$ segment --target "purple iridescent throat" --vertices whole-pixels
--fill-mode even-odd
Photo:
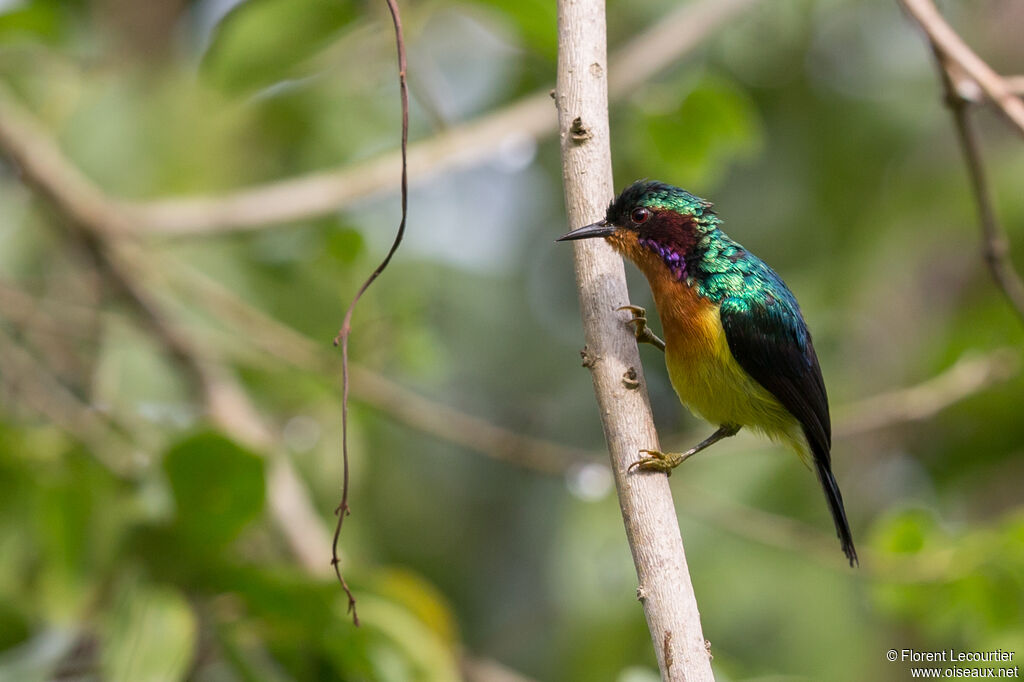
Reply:
[[[682,255],[670,248],[650,239],[640,238],[637,242],[642,246],[648,248],[659,255],[670,270],[676,280],[681,281],[687,277],[686,262]]]

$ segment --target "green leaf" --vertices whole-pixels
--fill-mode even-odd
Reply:
[[[208,550],[219,548],[235,539],[245,526],[262,513],[265,490],[265,477],[262,459],[219,434],[203,433],[189,438],[172,447],[165,456],[163,466],[169,481],[177,510],[175,529],[184,541],[197,548]]]
[[[196,618],[186,599],[176,590],[133,582],[121,592],[102,632],[101,679],[141,682],[170,682],[185,678],[195,652],[197,629]]]
[[[359,653],[368,657],[373,673],[371,679],[384,682],[412,680],[424,682],[453,682],[460,679],[454,647],[444,637],[403,606],[384,598],[363,592],[359,596],[359,613],[365,633],[359,641]],[[339,630],[335,628],[325,635],[325,646],[342,674],[349,670],[353,659],[353,640],[340,640],[335,636]],[[338,608],[339,622],[344,622],[343,611]]]

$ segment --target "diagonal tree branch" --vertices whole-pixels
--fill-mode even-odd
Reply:
[[[1018,373],[1021,363],[1020,354],[1014,349],[1000,348],[982,355],[966,354],[948,368],[917,384],[874,395],[837,407],[834,434],[836,438],[848,438],[903,424],[931,419],[945,409],[996,384],[1007,381]]]
[[[941,59],[943,68],[948,71],[948,64],[953,63],[975,82],[1001,113],[1015,128],[1018,133],[1024,137],[1024,103],[1008,82],[996,72],[969,47],[943,18],[932,0],[899,0],[902,5],[925,32],[928,40]]]
[[[953,116],[959,142],[965,161],[978,212],[982,236],[982,248],[984,261],[996,283],[1024,323],[1024,281],[1014,268],[1011,258],[1009,240],[1001,224],[993,203],[992,193],[989,186],[977,134],[970,120],[969,103],[959,95],[949,68],[942,68],[942,73],[948,104]]]
[[[1007,80],[1000,76],[973,52],[943,19],[931,0],[899,0],[924,30],[936,58],[946,97],[946,102],[952,113],[959,143],[964,156],[978,212],[981,229],[984,260],[993,278],[1019,317],[1024,321],[1024,281],[1013,267],[1008,239],[996,212],[987,179],[979,141],[971,122],[969,109],[975,85],[993,102],[1006,119],[1012,123],[1019,134],[1024,135],[1024,101],[1019,98]]]
[[[203,360],[205,356],[188,337],[165,314],[161,306],[141,281],[140,267],[146,255],[128,241],[111,239],[115,235],[125,231],[126,219],[122,214],[109,211],[74,167],[67,164],[49,137],[39,134],[31,120],[22,116],[0,87],[0,151],[18,166],[24,182],[49,201],[60,215],[56,223],[80,240],[93,255],[103,279],[131,307],[144,327],[156,341],[181,367],[198,390],[211,420],[232,437],[261,451],[272,443],[272,437],[245,393],[221,365]],[[328,536],[306,493],[296,494],[304,486],[284,455],[273,457],[267,491],[272,517],[302,563],[308,570],[323,572],[323,550]]]
[[[184,235],[258,229],[284,222],[325,215],[359,199],[391,188],[402,164],[398,150],[342,168],[260,185],[219,196],[132,202],[112,199],[75,168],[4,87],[0,86],[0,134],[23,166],[33,161],[52,198],[77,204],[76,213],[88,215],[114,233]],[[498,110],[408,146],[408,171],[411,182],[446,171],[472,166],[498,154],[507,141],[544,138],[555,133],[557,120],[551,113],[549,89],[543,89]],[[627,43],[616,54],[610,66],[609,83],[611,98],[622,98],[697,46],[705,38],[758,0],[701,0],[682,6]]]

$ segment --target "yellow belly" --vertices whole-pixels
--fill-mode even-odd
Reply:
[[[776,398],[747,374],[734,358],[729,348],[717,306],[701,299],[686,307],[686,320],[663,321],[666,337],[666,362],[671,382],[681,402],[696,415],[715,425],[733,424],[759,431],[775,440],[788,444],[803,457],[807,451],[804,437],[797,421]]]

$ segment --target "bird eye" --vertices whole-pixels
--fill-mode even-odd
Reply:
[[[631,220],[636,224],[641,224],[645,222],[650,218],[651,212],[646,208],[642,207],[638,207],[633,209],[630,215]]]

